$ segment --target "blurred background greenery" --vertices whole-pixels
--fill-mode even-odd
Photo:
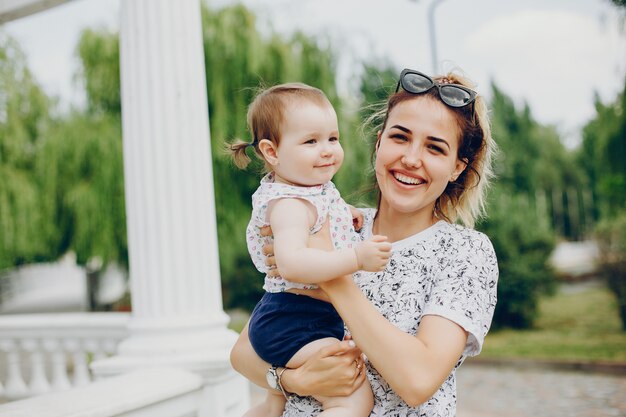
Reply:
[[[486,355],[579,358],[597,360],[626,360],[626,163],[626,76],[623,90],[611,103],[595,99],[596,115],[584,128],[580,147],[566,149],[555,127],[537,123],[528,105],[519,106],[494,83],[490,87],[493,132],[500,149],[496,170],[498,178],[490,194],[488,216],[478,225],[493,241],[500,265],[499,299]],[[54,98],[47,96],[32,75],[18,43],[4,36],[0,45],[0,271],[29,263],[55,260],[68,251],[75,252],[80,265],[99,258],[103,267],[113,261],[127,266],[127,254],[122,153],[118,34],[90,29],[83,32],[76,50],[81,64],[78,76],[86,92],[87,106],[61,113]],[[382,101],[395,86],[400,69],[379,59],[361,63],[358,97],[339,97],[336,84],[336,53],[330,44],[321,44],[305,34],[261,36],[253,13],[242,5],[217,9],[203,8],[203,26],[224,308],[250,310],[261,296],[262,276],[254,268],[246,250],[245,229],[250,213],[250,197],[259,182],[254,167],[248,173],[237,170],[222,151],[224,142],[237,138],[248,139],[245,122],[246,108],[258,85],[298,80],[325,90],[338,112],[346,159],[335,181],[346,200],[359,207],[372,204],[372,196],[365,191],[371,180],[370,146],[374,134],[362,129],[371,105]],[[608,289],[594,288],[583,293],[556,293],[557,279],[547,260],[559,240],[598,239],[602,249],[600,273],[607,279]]]

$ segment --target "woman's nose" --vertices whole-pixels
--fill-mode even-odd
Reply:
[[[422,153],[420,149],[416,148],[411,148],[402,156],[401,162],[408,167],[417,168],[421,166],[422,162]]]

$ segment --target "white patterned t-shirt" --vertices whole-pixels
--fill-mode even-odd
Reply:
[[[456,413],[456,371],[467,356],[474,356],[479,353],[490,326],[496,304],[498,271],[497,260],[492,244],[486,235],[477,231],[443,221],[439,221],[428,229],[392,244],[392,254],[386,269],[380,273],[360,272],[355,275],[355,280],[370,301],[381,314],[394,325],[409,334],[415,335],[424,315],[437,315],[455,322],[468,332],[467,344],[455,367],[438,390],[429,400],[417,407],[410,407],[396,394],[371,364],[367,364],[368,377],[374,396],[375,403],[370,417],[392,416],[397,417],[454,417]],[[321,411],[320,404],[312,398],[293,396],[287,403],[283,417],[306,417],[318,415]],[[364,214],[364,225],[360,234],[363,239],[370,238],[375,210],[365,209]]]
[[[247,244],[250,255],[255,266],[259,271],[267,274],[268,268],[265,264],[265,257],[262,253],[262,246],[272,242],[273,237],[264,237],[260,235],[260,228],[269,224],[267,213],[268,206],[273,201],[286,198],[295,198],[305,200],[315,207],[317,216],[315,223],[309,230],[310,234],[318,232],[328,217],[330,225],[331,238],[335,249],[351,248],[361,240],[354,230],[351,213],[349,208],[332,182],[310,187],[296,186],[275,182],[274,173],[269,173],[262,179],[259,187],[252,196],[252,213],[250,221],[247,227]],[[263,290],[273,293],[285,291],[292,288],[303,289],[315,289],[317,285],[297,283],[286,280],[279,276],[273,277],[265,275]]]

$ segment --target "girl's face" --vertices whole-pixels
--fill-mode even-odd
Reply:
[[[299,186],[311,186],[323,184],[331,180],[342,164],[344,155],[339,139],[337,116],[331,105],[320,104],[304,100],[286,105],[281,131],[280,145],[274,147],[275,156],[267,159],[276,175],[276,181]]]
[[[384,131],[379,132],[375,167],[377,182],[381,192],[380,210],[389,210],[390,214],[418,215],[423,214],[428,220],[432,219],[435,202],[444,191],[449,181],[454,181],[467,165],[457,158],[460,135],[460,130],[452,112],[440,101],[424,96],[418,96],[396,105],[389,114]]]

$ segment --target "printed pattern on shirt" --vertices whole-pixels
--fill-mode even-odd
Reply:
[[[423,316],[432,314],[444,317],[460,325],[469,333],[465,350],[451,373],[431,399],[417,407],[409,407],[391,388],[371,364],[367,364],[368,378],[373,390],[375,402],[371,417],[393,416],[404,417],[454,417],[456,413],[456,370],[468,356],[473,356],[479,353],[490,325],[496,302],[496,288],[498,276],[497,259],[491,243],[485,235],[477,231],[441,221],[426,230],[393,244],[391,259],[386,269],[379,273],[359,272],[355,278],[361,289],[379,312],[394,325],[409,334],[415,335]],[[283,417],[315,416],[321,412],[320,404],[312,398],[294,396],[287,404]],[[361,233],[363,239],[370,237],[375,210],[367,209],[364,213],[364,226]]]

